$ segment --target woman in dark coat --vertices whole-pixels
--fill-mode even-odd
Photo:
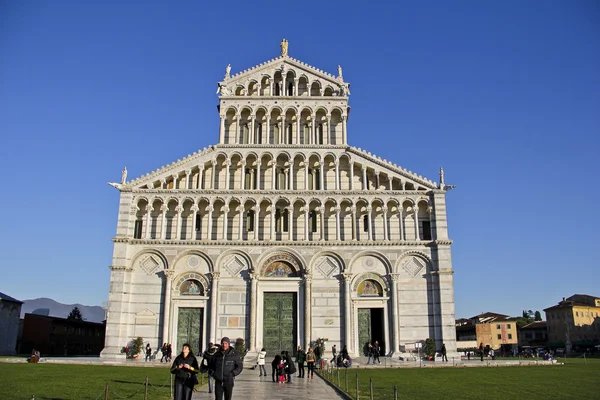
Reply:
[[[290,356],[288,351],[285,351],[285,356],[281,356],[286,358],[287,373],[288,383],[292,383],[292,376],[295,374],[296,370],[294,363],[291,356]]]
[[[198,362],[192,351],[190,345],[186,343],[182,347],[182,352],[177,356],[172,365],[171,369],[171,373],[175,375],[174,390],[174,400],[191,400],[194,386],[197,382],[196,374],[199,372],[199,367]]]
[[[274,358],[274,360],[272,362],[272,376],[273,382],[277,382],[279,379],[278,369],[280,364],[282,360],[280,355],[276,355]]]

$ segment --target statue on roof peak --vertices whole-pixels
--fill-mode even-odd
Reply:
[[[231,65],[229,63],[226,68],[224,79],[226,79],[230,78],[231,69]]]
[[[288,47],[289,43],[288,43],[287,39],[283,38],[280,44],[281,50],[281,56],[288,56]]]
[[[343,80],[342,68],[341,65],[338,65],[338,77],[336,77],[340,80]]]

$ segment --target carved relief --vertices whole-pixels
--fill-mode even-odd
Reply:
[[[161,265],[161,263],[152,255],[148,255],[140,262],[140,266],[144,272],[148,275],[152,275]]]
[[[338,269],[338,264],[329,257],[320,257],[316,264],[316,270],[320,272],[325,278],[331,278]]]
[[[402,264],[402,268],[410,275],[414,277],[415,277],[425,268],[425,264],[423,261],[416,257],[411,257],[411,258],[407,260]]]
[[[224,262],[223,266],[227,272],[228,272],[233,276],[238,276],[242,270],[247,267],[245,261],[240,257],[236,255],[229,256]]]

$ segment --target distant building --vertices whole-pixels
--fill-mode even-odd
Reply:
[[[567,351],[570,351],[569,346],[574,350],[584,350],[593,348],[596,345],[600,344],[600,298],[588,295],[576,294],[568,298],[565,298],[556,305],[548,308],[544,310],[546,314],[548,333],[549,347],[567,347]]]
[[[548,336],[547,325],[546,321],[535,321],[522,327],[519,332],[519,347],[546,347],[548,343]]]
[[[25,313],[20,349],[19,353],[28,354],[34,349],[38,350],[43,356],[50,355],[73,356],[87,355],[98,356],[104,345],[105,331],[105,323],[71,320],[64,318]]]
[[[465,349],[477,347],[482,343],[486,349],[492,349],[496,350],[503,349],[507,351],[512,350],[518,343],[518,337],[516,324],[516,320],[506,315],[488,312],[466,319],[460,319],[455,322],[457,342],[457,349]]]
[[[20,315],[22,302],[7,295],[0,292],[0,355],[14,355],[16,352],[16,345],[18,336]]]

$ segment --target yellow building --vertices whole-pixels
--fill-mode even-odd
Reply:
[[[600,298],[588,295],[576,294],[568,298],[565,298],[556,305],[545,309],[548,331],[549,347],[566,347],[569,352],[569,344],[576,350],[584,350],[600,344]]]
[[[512,348],[518,344],[518,337],[516,324],[516,320],[506,315],[491,313],[487,312],[471,318],[475,324],[477,340],[479,344],[483,343],[484,347],[488,347],[492,349],[497,350],[503,346]]]

